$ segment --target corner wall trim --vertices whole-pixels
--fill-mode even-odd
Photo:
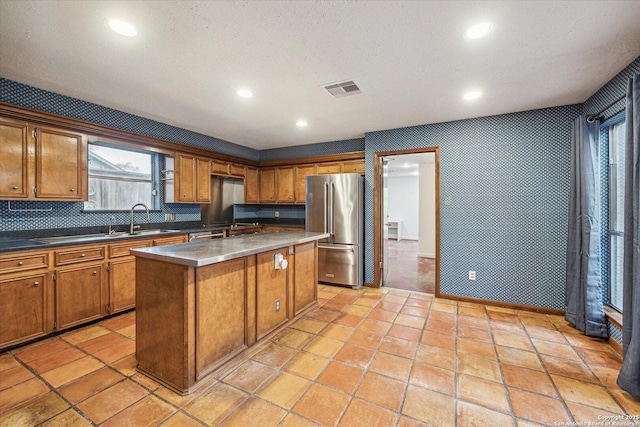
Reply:
[[[460,301],[470,302],[501,307],[510,308],[519,310],[535,312],[543,314],[561,315],[564,316],[565,312],[563,310],[541,307],[514,303],[470,297],[448,294],[440,294],[436,297]]]

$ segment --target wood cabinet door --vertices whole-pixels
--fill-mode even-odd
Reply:
[[[259,182],[258,178],[259,174],[257,168],[247,167],[246,169],[244,182],[245,198],[244,203],[259,203]]]
[[[29,197],[30,188],[28,178],[28,147],[28,123],[4,118],[0,118],[0,198],[23,199]]]
[[[46,275],[42,273],[23,277],[0,281],[0,348],[8,345],[15,344],[45,335],[50,331],[49,322],[46,315],[47,311]]]
[[[296,166],[295,179],[295,203],[306,203],[306,177],[315,174],[316,169],[315,165],[304,165],[300,166]]]
[[[266,169],[260,169],[259,202],[262,203],[274,203],[276,200],[276,168],[264,168]]]
[[[294,265],[294,315],[298,315],[302,311],[317,300],[317,251],[315,242],[308,242],[310,243],[300,244],[295,246]]]
[[[365,163],[364,158],[360,160],[356,160],[346,161],[342,162],[342,173],[357,173],[365,176]]]
[[[229,175],[229,165],[227,162],[220,160],[213,159],[212,161],[211,159],[211,174],[218,175],[225,175],[223,176]]]
[[[196,160],[194,156],[182,154],[177,154],[176,166],[176,174],[175,172],[178,195],[177,193],[176,201],[183,202],[189,202],[194,203],[196,199]]]
[[[295,170],[293,166],[290,167],[280,167],[276,169],[276,181],[277,185],[276,196],[276,202],[281,203],[294,203],[294,180]]]
[[[199,203],[211,203],[211,181],[210,162],[208,159],[198,158],[196,161],[197,185],[196,186],[197,190],[197,194],[196,201]]]
[[[334,163],[321,163],[317,165],[316,166],[316,173],[319,174],[326,174],[341,173],[342,171],[341,165],[338,161]]]
[[[258,285],[256,295],[256,309],[257,339],[259,340],[288,319],[289,306],[287,297],[288,291],[288,273],[286,269],[275,269],[274,266],[276,253],[280,253],[288,260],[288,249],[287,247],[257,254],[257,264],[256,268]]]
[[[229,167],[229,172],[231,176],[240,177],[245,177],[245,169],[246,169],[244,165],[234,164],[230,164]]]
[[[240,258],[203,267],[196,270],[196,307],[195,311],[196,333],[196,380],[203,378],[230,356],[246,347],[246,289],[247,285],[246,268],[246,258]]]
[[[36,191],[35,197],[39,199],[66,200],[88,200],[87,187],[88,176],[87,171],[87,144],[85,135],[54,128],[36,127],[35,132],[36,167],[35,182]]]
[[[174,236],[156,239],[153,239],[153,241],[152,245],[155,246],[162,246],[166,245],[179,244],[188,242],[188,235],[181,235],[177,236]]]
[[[56,317],[58,330],[73,326],[84,322],[102,317],[104,311],[102,282],[103,278],[103,263],[60,269],[56,271],[55,295],[56,299]]]
[[[131,256],[121,258],[110,262],[109,269],[109,312],[114,313],[135,307],[135,289],[136,267],[135,257]]]

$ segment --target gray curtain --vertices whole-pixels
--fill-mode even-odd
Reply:
[[[636,399],[640,399],[640,218],[640,75],[636,74],[628,83],[626,103],[625,172],[624,217],[623,299],[623,364],[616,383]]]
[[[599,120],[588,121],[583,114],[574,121],[572,129],[571,162],[571,178],[566,267],[565,306],[565,319],[589,336],[607,338],[608,334],[602,300],[602,289],[600,267],[599,158]]]

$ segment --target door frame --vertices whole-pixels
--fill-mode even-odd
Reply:
[[[381,218],[382,201],[382,169],[380,166],[380,158],[389,156],[406,154],[435,153],[435,229],[435,248],[436,252],[435,265],[435,295],[437,298],[440,294],[440,151],[438,146],[434,147],[428,147],[411,149],[374,152],[373,167],[374,165],[374,237],[374,280],[373,287],[381,287],[383,274],[381,270],[387,266],[381,266],[382,259],[381,248],[384,223]]]

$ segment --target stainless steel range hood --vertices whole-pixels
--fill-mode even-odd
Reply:
[[[201,204],[201,220],[203,224],[233,224],[233,204],[244,204],[244,181],[241,179],[213,176],[211,178],[211,204]]]

